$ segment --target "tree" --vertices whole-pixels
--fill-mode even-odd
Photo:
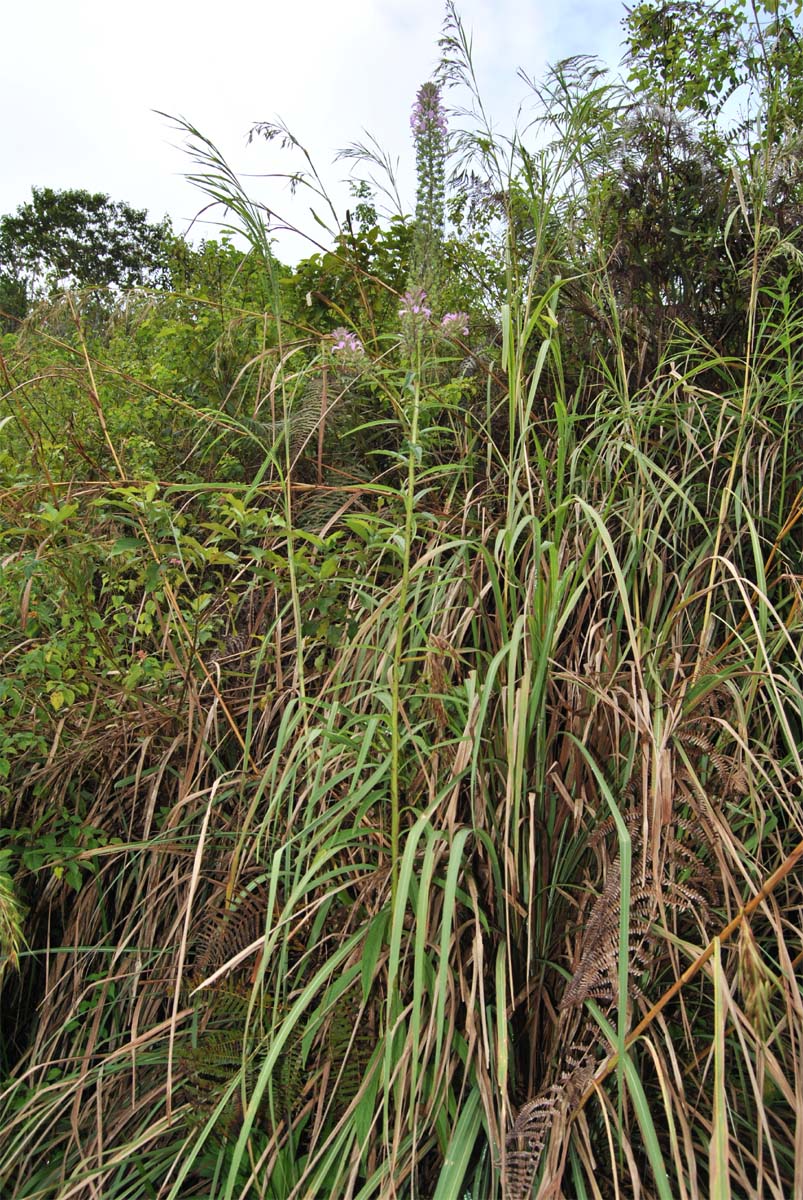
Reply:
[[[723,140],[746,148],[798,131],[803,113],[803,44],[801,40],[801,0],[758,0],[748,7],[746,0],[643,0],[628,11],[624,21],[631,83],[643,99],[685,116],[691,114],[699,122],[703,136],[713,143]]]
[[[803,198],[799,131],[803,108],[803,48],[800,37],[801,0],[757,0],[749,17],[744,0],[642,0],[625,17],[632,96],[618,149],[597,193],[610,244],[617,247],[610,266],[621,310],[639,314],[639,338],[657,346],[677,319],[691,325],[722,348],[736,351],[743,338],[755,235],[766,236],[764,282],[772,248],[772,275],[800,269],[796,249],[783,241],[800,226]]]
[[[9,317],[22,319],[33,301],[67,288],[95,286],[113,288],[166,284],[168,278],[167,251],[173,237],[168,218],[157,224],[148,223],[146,210],[135,209],[125,203],[112,201],[107,195],[76,189],[60,191],[49,188],[32,188],[32,201],[18,207],[17,213],[0,218],[0,308]]]
[[[747,80],[746,51],[748,43],[745,27],[745,7],[742,0],[731,3],[712,3],[708,0],[644,0],[628,11],[623,23],[626,32],[631,83],[640,95],[664,110],[691,113],[709,127],[715,123],[729,97]]]

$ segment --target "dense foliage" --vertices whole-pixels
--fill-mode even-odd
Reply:
[[[560,64],[531,89],[538,119],[505,140],[486,127],[462,23],[448,5],[439,73],[418,94],[410,123],[420,182],[414,216],[378,223],[368,183],[330,245],[288,270],[272,254],[268,218],[206,138],[184,125],[196,183],[248,241],[163,241],[149,289],[57,269],[35,308],[3,338],[0,800],[1,1190],[14,1200],[358,1197],[777,1198],[803,1195],[803,896],[802,283],[799,5],[757,9],[682,0],[628,12],[626,79],[583,57]],[[313,170],[294,181],[321,192]]]
[[[34,301],[72,287],[126,288],[167,283],[166,252],[172,237],[167,219],[155,226],[147,221],[147,213],[103,195],[80,190],[59,191],[33,187],[31,201],[18,207],[17,213],[0,218],[0,317],[8,329],[27,314]]]

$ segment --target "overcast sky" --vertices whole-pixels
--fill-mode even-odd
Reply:
[[[148,209],[151,220],[170,215],[176,232],[184,233],[204,203],[198,191],[182,177],[191,164],[180,148],[181,136],[153,109],[184,117],[217,145],[238,173],[255,176],[302,166],[299,160],[261,142],[246,146],[247,132],[256,121],[282,118],[312,154],[321,175],[344,207],[347,193],[337,185],[347,174],[347,164],[332,162],[338,149],[370,132],[400,161],[407,208],[412,208],[414,176],[409,114],[417,88],[433,74],[445,9],[442,0],[198,0],[140,0],[136,5],[104,0],[33,0],[4,6],[0,110],[3,114],[0,214],[12,212],[29,198],[31,187],[84,188]],[[517,76],[518,67],[538,79],[547,63],[577,53],[598,54],[614,66],[620,58],[622,4],[607,0],[458,0],[457,10],[473,39],[475,68],[486,105],[500,131],[509,130],[527,89]],[[247,184],[255,198],[304,225],[309,200],[292,199],[282,181],[251,178]],[[306,251],[282,239],[281,256],[291,261]],[[192,233],[214,236],[211,227],[198,225]]]

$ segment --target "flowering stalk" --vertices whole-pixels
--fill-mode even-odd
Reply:
[[[402,295],[399,314],[402,318],[409,318],[414,322],[424,324],[430,319],[432,312],[427,303],[427,293],[421,287],[411,287]]]
[[[441,330],[446,337],[452,337],[467,336],[469,332],[468,315],[461,311],[456,312],[449,312],[443,315],[440,322]]]
[[[411,288],[416,287],[423,289],[434,299],[437,295],[440,271],[441,250],[445,224],[445,175],[447,132],[447,123],[438,85],[428,81],[419,89],[410,122],[416,148],[417,187],[414,242],[409,279]]]
[[[362,343],[355,333],[343,327],[337,327],[329,336],[332,341],[332,351],[339,357],[345,357],[351,354],[361,356],[365,353]]]
[[[366,356],[365,349],[361,340],[354,332],[344,327],[338,327],[329,334],[327,339],[329,354],[325,357],[340,377],[349,377],[364,370],[366,363]]]

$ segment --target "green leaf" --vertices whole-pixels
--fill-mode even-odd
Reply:
[[[126,553],[134,551],[139,552],[146,549],[145,543],[139,539],[132,537],[120,537],[114,543],[109,552],[109,556],[114,557]]]
[[[445,1156],[443,1166],[440,1172],[433,1200],[462,1200],[463,1194],[462,1190],[465,1177],[482,1124],[482,1110],[479,1092],[476,1088],[469,1093],[463,1105]]]
[[[730,1200],[731,1194],[728,1161],[728,1146],[727,1103],[725,1087],[725,1027],[727,988],[721,960],[721,945],[719,937],[715,937],[713,961],[714,1003],[714,1078],[712,1131],[709,1152],[711,1200]]]
[[[361,966],[361,977],[363,1000],[367,1001],[373,982],[375,969],[384,940],[389,914],[388,910],[384,909],[375,916],[369,925],[363,946]]]
[[[75,514],[78,510],[78,505],[74,503],[66,504],[57,509],[50,503],[43,505],[39,513],[40,518],[46,521],[53,526],[58,526]]]
[[[629,1054],[625,1054],[624,1071],[627,1087],[631,1096],[647,1154],[654,1177],[660,1200],[673,1200],[673,1194],[671,1190],[659,1139],[652,1116],[649,1104],[636,1068]]]

